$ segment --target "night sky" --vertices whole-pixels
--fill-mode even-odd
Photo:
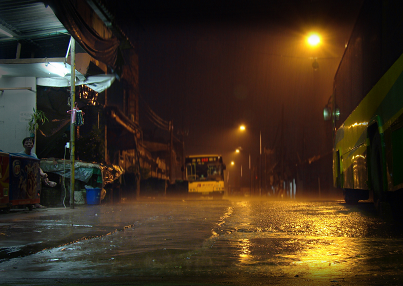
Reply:
[[[175,135],[180,138],[185,130],[185,154],[222,154],[227,164],[233,159],[235,147],[241,146],[245,153],[251,153],[253,159],[259,153],[259,132],[262,133],[262,147],[277,148],[283,141],[289,160],[296,160],[297,156],[306,158],[326,152],[330,148],[325,141],[325,128],[322,111],[332,93],[333,78],[343,54],[362,1],[326,0],[233,1],[115,1],[112,9],[117,16],[116,21],[134,44],[139,58],[139,79],[140,95],[156,114],[166,121],[173,120]],[[144,114],[145,108],[140,105],[140,124],[144,129],[152,128],[156,137],[166,136],[167,132],[151,125]],[[315,49],[307,47],[306,36],[309,31],[316,31],[322,35],[322,45]],[[247,125],[247,132],[239,133],[238,126],[242,123]],[[319,65],[317,70],[313,69],[312,64],[315,58]]]

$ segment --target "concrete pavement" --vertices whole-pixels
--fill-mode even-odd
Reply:
[[[27,209],[21,209],[11,210],[10,213],[0,213],[0,262],[17,257],[21,257],[35,253],[45,249],[66,245],[79,240],[102,236],[131,227],[129,221],[121,220],[114,220],[110,214],[118,209],[120,205],[78,205],[73,209],[69,207],[45,208],[34,209],[30,211]]]

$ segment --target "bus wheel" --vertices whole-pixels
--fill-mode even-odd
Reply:
[[[380,134],[377,132],[373,138],[371,145],[370,161],[371,165],[370,164],[371,170],[371,177],[373,196],[374,205],[377,212],[379,213],[381,212],[380,205],[381,207],[381,202],[383,198],[382,193],[383,195],[383,178],[382,174],[381,151],[381,147]]]

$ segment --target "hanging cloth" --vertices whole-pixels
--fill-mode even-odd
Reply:
[[[72,123],[76,126],[80,126],[84,125],[84,121],[83,112],[80,110],[78,110],[75,112],[76,114],[75,122]]]

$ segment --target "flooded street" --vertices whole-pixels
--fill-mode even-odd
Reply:
[[[399,285],[402,281],[401,267],[403,260],[403,232],[400,225],[376,216],[371,204],[367,203],[351,206],[338,202],[281,201],[232,199],[219,201],[205,200],[146,201],[114,205],[91,206],[84,211],[85,215],[72,222],[76,229],[81,228],[83,233],[90,230],[97,234],[81,239],[75,239],[49,248],[49,242],[41,251],[10,259],[3,259],[0,265],[0,276],[11,285],[25,283],[57,283],[78,281],[98,284],[129,284],[144,285],[145,281],[153,281],[148,285],[258,285],[273,284],[290,285],[319,283],[329,285],[378,285],[382,284]],[[46,236],[62,234],[68,237],[55,223],[55,219],[62,225],[68,218],[49,217],[45,211],[35,223],[47,229]],[[3,227],[1,241],[3,248],[11,234]],[[72,231],[72,227],[65,224],[64,232]],[[57,229],[53,233],[52,224]]]

